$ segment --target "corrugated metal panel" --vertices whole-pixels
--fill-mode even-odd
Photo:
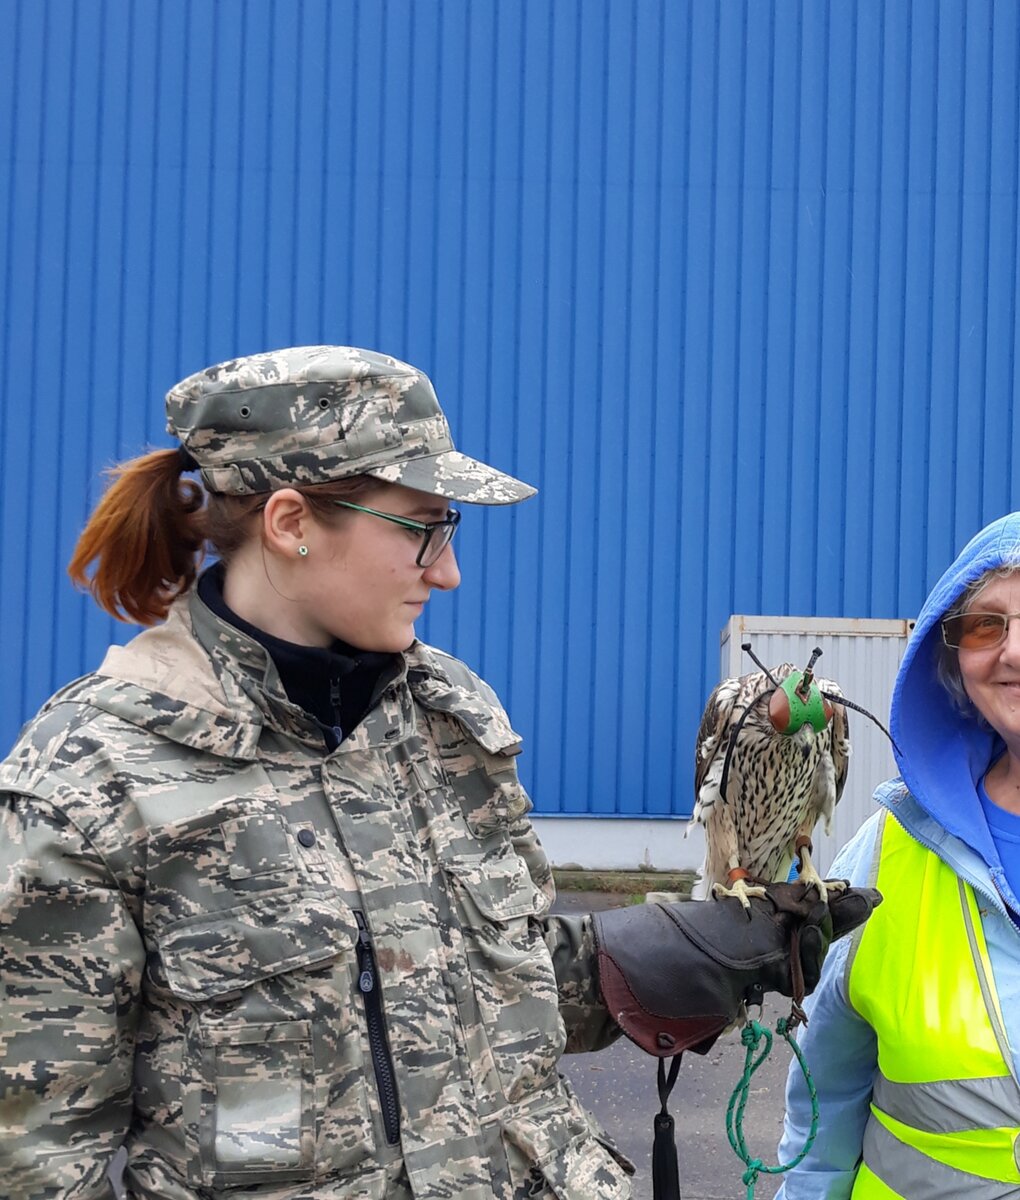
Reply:
[[[470,514],[460,546],[466,581],[457,599],[437,601],[421,632],[465,657],[495,684],[528,742],[523,771],[543,812],[672,815],[690,812],[690,760],[698,716],[716,675],[715,634],[732,611],[876,616],[912,613],[952,553],[979,524],[1016,504],[1017,423],[1012,419],[1016,346],[1018,8],[988,0],[809,2],[722,0],[0,0],[7,35],[0,46],[0,348],[0,636],[9,670],[0,712],[3,742],[56,684],[95,663],[115,629],[68,589],[62,570],[106,464],[162,439],[159,396],[173,380],[216,359],[277,345],[329,339],[382,348],[431,371],[462,445],[541,485],[542,497],[518,511]]]
[[[770,668],[788,661],[803,669],[816,646],[823,652],[814,669],[819,677],[835,681],[847,698],[866,709],[886,725],[895,677],[912,625],[909,621],[784,618],[732,615],[720,634],[720,678],[733,677],[758,669],[740,647],[749,642],[756,656]],[[827,870],[836,852],[875,809],[872,795],[879,782],[899,774],[887,736],[868,717],[850,710],[848,716],[851,739],[851,755],[846,785],[834,816],[830,835],[819,824],[814,837],[814,861],[821,871]]]

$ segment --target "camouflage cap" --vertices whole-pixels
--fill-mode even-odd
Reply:
[[[311,346],[282,349],[240,358],[209,367],[176,384],[166,395],[167,427],[197,463],[207,489],[216,493],[253,494],[288,486],[320,483],[363,474],[464,502],[482,504],[512,504],[535,494],[535,488],[456,451],[432,384],[422,371],[385,355],[353,347]]]

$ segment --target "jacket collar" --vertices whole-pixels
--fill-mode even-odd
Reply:
[[[902,778],[894,778],[880,785],[875,793],[875,800],[893,815],[910,836],[930,850],[970,885],[993,901],[998,909],[1016,919],[1011,913],[1020,913],[1020,903],[1014,894],[997,858],[990,863],[964,840],[949,831],[925,809],[911,793]]]
[[[201,752],[243,761],[255,760],[263,728],[277,728],[319,747],[322,738],[316,723],[288,700],[276,667],[263,645],[214,614],[194,590],[176,599],[164,623],[140,633],[125,646],[111,646],[97,672],[79,683],[74,699],[94,705],[126,721]],[[368,716],[341,746],[338,753],[393,746],[405,740],[417,728],[413,702],[456,718],[470,736],[491,753],[514,754],[521,744],[494,695],[456,660],[417,640],[400,658],[399,672]]]
[[[472,739],[492,754],[515,755],[520,751],[521,738],[512,728],[504,710],[489,686],[475,676],[460,661],[417,640],[405,654],[408,682],[416,701],[426,708],[448,714],[456,719]]]

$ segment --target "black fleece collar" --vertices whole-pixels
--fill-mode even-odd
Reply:
[[[332,749],[357,726],[402,669],[401,655],[360,650],[338,639],[328,648],[302,646],[276,637],[253,626],[231,610],[223,598],[224,568],[217,562],[201,574],[197,587],[199,597],[217,616],[261,644],[272,658],[288,698],[315,718],[322,728],[327,745]]]

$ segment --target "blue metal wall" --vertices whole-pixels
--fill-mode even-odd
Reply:
[[[542,812],[688,813],[691,747],[704,697],[715,680],[719,631],[730,612],[843,616],[910,616],[962,541],[986,520],[1016,506],[1017,179],[1020,94],[1018,6],[980,0],[246,0],[0,0],[0,370],[0,634],[6,679],[0,710],[3,743],[56,685],[95,664],[110,638],[127,636],[71,590],[62,571],[107,464],[162,442],[161,395],[174,380],[215,360],[279,345],[334,340],[383,349],[431,372],[462,447],[541,485],[541,497],[514,512],[470,513],[459,547],[466,580],[457,598],[436,600],[422,634],[458,653],[494,682],[528,744],[523,769]]]

